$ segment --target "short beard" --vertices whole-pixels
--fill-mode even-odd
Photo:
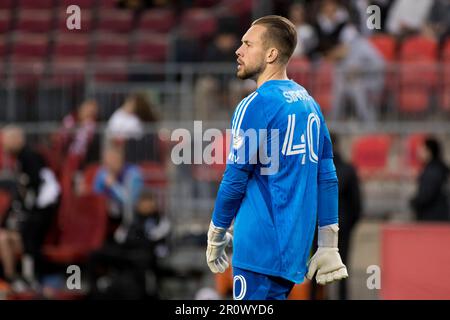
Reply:
[[[237,76],[239,79],[244,80],[251,79],[256,81],[259,75],[264,71],[265,67],[263,64],[260,65],[251,70],[245,71],[242,73],[241,74],[238,70]]]

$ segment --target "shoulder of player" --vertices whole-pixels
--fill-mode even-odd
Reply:
[[[256,90],[243,99],[238,105],[235,111],[232,123],[233,130],[239,130],[243,124],[248,122],[249,120],[254,121],[265,121],[265,103],[263,102],[264,94]],[[260,118],[263,117],[263,119]]]
[[[238,114],[246,114],[256,112],[260,112],[265,104],[263,102],[265,98],[263,93],[261,93],[258,89],[245,97],[238,105],[234,111]]]

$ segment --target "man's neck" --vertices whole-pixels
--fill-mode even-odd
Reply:
[[[266,68],[266,70],[256,79],[257,87],[258,89],[261,85],[270,80],[286,80],[290,79],[287,76],[286,67],[280,67],[276,68]]]

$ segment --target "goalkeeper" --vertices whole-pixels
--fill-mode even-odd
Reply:
[[[303,282],[305,276],[310,279],[314,277],[320,285],[348,277],[347,270],[338,252],[338,183],[335,170],[330,136],[319,106],[304,88],[287,77],[286,67],[296,45],[296,29],[290,21],[280,16],[267,16],[256,20],[242,38],[242,43],[237,52],[237,76],[241,79],[252,79],[256,81],[257,89],[239,103],[232,118],[232,144],[225,171],[218,193],[208,233],[207,264],[213,273],[224,272],[230,263],[225,250],[233,242],[233,293],[236,300],[286,299],[294,284]],[[318,224],[318,251],[308,260],[315,231]],[[234,242],[228,230],[234,219]],[[252,139],[251,131],[256,132],[256,139]]]

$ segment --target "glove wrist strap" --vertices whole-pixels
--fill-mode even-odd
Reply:
[[[216,227],[213,223],[212,220],[209,227],[208,236],[208,242],[219,243],[225,240],[226,229],[220,227]]]
[[[326,247],[337,248],[338,244],[338,231],[339,229],[338,224],[331,224],[333,225],[328,225],[323,227],[319,227],[318,232],[318,246],[321,247]]]

